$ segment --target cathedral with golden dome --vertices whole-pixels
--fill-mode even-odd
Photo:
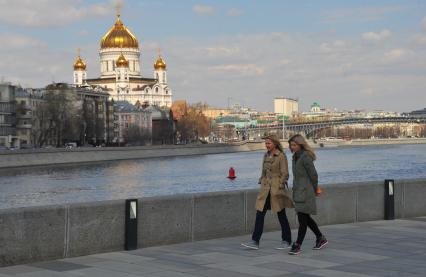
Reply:
[[[150,78],[142,77],[141,73],[140,54],[140,48],[138,40],[124,24],[121,19],[119,5],[117,5],[117,12],[115,24],[111,28],[102,38],[100,44],[100,68],[101,74],[99,78],[87,79],[86,64],[80,55],[80,50],[74,65],[74,84],[77,86],[86,86],[99,87],[108,92],[114,101],[127,101],[132,104],[138,103],[152,105],[160,107],[171,107],[172,103],[172,92],[167,83],[167,67],[165,62],[160,53],[158,53],[158,57],[154,64],[153,69],[154,77]]]

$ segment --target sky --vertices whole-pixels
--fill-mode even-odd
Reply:
[[[138,38],[141,49],[142,76],[153,77],[153,65],[159,47],[168,67],[168,81],[174,95],[174,100],[184,99],[191,103],[205,102],[215,107],[226,107],[228,103],[244,105],[260,111],[273,111],[273,97],[283,96],[299,99],[301,110],[307,110],[314,101],[324,107],[342,110],[364,109],[368,110],[409,111],[426,108],[426,0],[356,0],[334,1],[303,0],[297,1],[281,0],[122,0],[121,20]],[[89,79],[100,76],[99,53],[99,41],[115,21],[115,0],[0,0],[0,79],[27,87],[42,87],[52,82],[72,82],[72,68],[78,48],[87,63]]]

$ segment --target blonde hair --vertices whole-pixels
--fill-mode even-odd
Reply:
[[[277,135],[275,134],[270,134],[265,136],[264,135],[263,139],[268,139],[272,141],[276,148],[277,149],[281,152],[284,153],[284,150],[280,141]]]
[[[315,152],[311,146],[310,147],[306,140],[302,135],[298,134],[294,135],[288,140],[289,145],[292,142],[294,142],[300,146],[301,146],[302,150],[303,148],[313,160],[316,160],[316,156]]]

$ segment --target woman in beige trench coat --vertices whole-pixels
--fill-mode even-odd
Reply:
[[[281,245],[277,246],[276,249],[288,249],[291,245],[291,233],[289,223],[286,215],[285,208],[293,208],[294,206],[293,202],[288,195],[287,183],[289,175],[288,170],[288,164],[287,159],[277,135],[273,134],[264,137],[267,150],[263,158],[262,173],[259,182],[261,187],[256,200],[256,216],[255,227],[252,236],[252,241],[241,244],[244,246],[251,249],[259,249],[259,242],[263,232],[264,222],[264,218],[267,210],[277,213],[282,231],[282,240]]]

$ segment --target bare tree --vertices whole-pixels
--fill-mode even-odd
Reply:
[[[202,112],[203,109],[206,108],[206,104],[197,103],[199,104],[193,105],[186,108],[177,123],[177,130],[182,141],[198,141],[201,137],[205,137],[209,135],[212,129],[211,122]]]
[[[151,139],[151,135],[150,134],[147,130],[142,128],[138,125],[132,124],[124,131],[123,137],[126,143],[127,143],[134,146],[144,145],[148,143]]]

